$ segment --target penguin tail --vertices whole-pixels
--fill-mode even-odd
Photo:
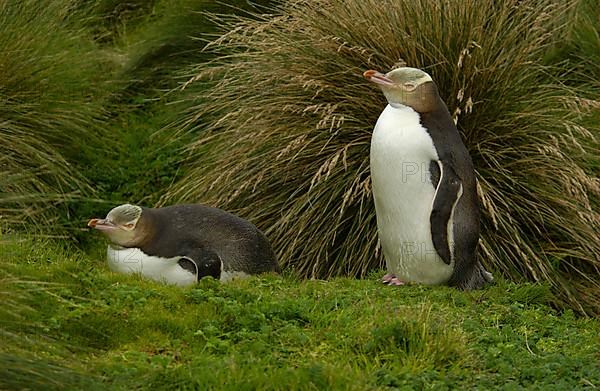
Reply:
[[[480,289],[484,287],[489,284],[493,283],[494,279],[491,273],[486,270],[481,263],[477,262],[469,275],[465,275],[464,278],[459,281],[455,281],[451,284],[462,290],[471,290]]]

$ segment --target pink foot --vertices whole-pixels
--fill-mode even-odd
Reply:
[[[404,285],[404,282],[403,282],[396,277],[395,275],[391,274],[385,274],[382,279],[382,283],[393,286],[399,286]]]

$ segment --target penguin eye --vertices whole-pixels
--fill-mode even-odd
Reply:
[[[125,224],[124,227],[127,229],[132,229],[134,228],[134,224],[132,223],[127,223],[129,224]]]

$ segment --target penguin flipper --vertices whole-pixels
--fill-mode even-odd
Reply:
[[[180,266],[183,259],[194,264],[198,281],[203,278],[209,276],[219,280],[221,276],[222,266],[222,261],[218,254],[213,251],[205,249],[199,249],[188,252],[187,256],[180,258]]]
[[[177,262],[179,266],[183,269],[184,269],[194,275],[198,275],[198,269],[196,265],[193,261],[186,257],[181,257]]]
[[[449,239],[449,231],[454,228],[448,226],[451,218],[453,209],[462,195],[462,182],[451,165],[447,162],[441,160],[436,162],[439,169],[439,178],[434,196],[430,218],[431,234],[434,247],[438,254],[446,264],[450,264],[452,260],[452,252]]]

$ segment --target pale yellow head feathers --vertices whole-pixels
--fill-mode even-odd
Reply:
[[[131,204],[125,204],[114,208],[109,212],[105,219],[93,219],[88,222],[88,226],[99,230],[108,236],[112,243],[121,246],[128,247],[135,246],[139,241],[141,236],[139,230],[136,230],[140,218],[142,214],[142,208]]]
[[[393,70],[384,75],[378,71],[368,70],[363,74],[366,79],[378,85],[384,94],[390,105],[394,107],[407,106],[412,108],[418,112],[427,112],[432,110],[438,105],[439,97],[437,89],[430,75],[420,69],[407,67],[402,67]]]

